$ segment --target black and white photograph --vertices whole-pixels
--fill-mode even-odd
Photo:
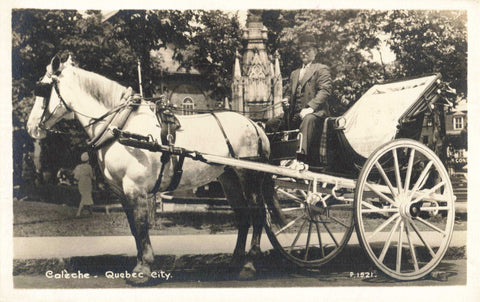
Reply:
[[[2,55],[6,54],[3,70],[2,141],[8,151],[2,161],[2,236],[7,248],[2,253],[2,301],[74,301],[87,298],[96,301],[110,293],[123,302],[136,293],[162,297],[213,300],[234,299],[224,293],[219,296],[211,289],[233,291],[246,299],[280,301],[300,298],[307,293],[316,299],[343,301],[352,293],[352,301],[377,300],[386,289],[399,290],[388,299],[407,297],[412,301],[461,299],[474,302],[478,296],[474,248],[475,242],[474,206],[475,198],[475,144],[468,132],[479,128],[475,119],[469,119],[469,110],[478,110],[477,73],[473,50],[478,1],[442,1],[422,6],[336,6],[320,3],[282,6],[189,5],[139,4],[99,7],[95,4],[42,6],[14,1],[2,11]]]

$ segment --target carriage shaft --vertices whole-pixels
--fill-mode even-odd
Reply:
[[[356,186],[356,180],[342,177],[308,171],[309,170],[296,170],[289,168],[283,167],[257,162],[214,155],[201,153],[202,157],[207,163],[225,165],[262,172],[294,178],[298,179],[302,179],[310,181],[316,181],[319,183],[335,184],[335,189],[341,189],[354,190]],[[431,193],[421,198],[426,201],[436,201],[438,202],[447,201],[446,197],[440,194]],[[390,189],[385,185],[371,184],[371,187],[380,192],[390,194]],[[365,192],[369,196],[378,196],[372,191],[365,187]],[[426,190],[419,190],[413,194],[413,197],[421,196]]]

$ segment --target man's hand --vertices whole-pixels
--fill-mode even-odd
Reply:
[[[314,112],[314,109],[310,107],[306,108],[305,108],[301,110],[299,114],[302,119],[304,119],[304,118],[306,115]]]

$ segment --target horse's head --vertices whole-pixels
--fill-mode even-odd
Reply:
[[[37,82],[35,90],[35,100],[34,105],[30,113],[27,124],[27,129],[30,136],[36,139],[41,139],[46,137],[47,131],[55,125],[59,121],[63,119],[69,119],[73,118],[73,114],[66,103],[59,94],[58,88],[57,84],[62,71],[67,67],[73,64],[70,55],[66,62],[62,63],[59,57],[55,56],[46,68],[46,73],[39,82]]]

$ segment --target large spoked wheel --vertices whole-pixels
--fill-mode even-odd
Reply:
[[[360,243],[376,266],[389,276],[401,280],[415,280],[423,277],[432,271],[439,263],[447,250],[452,236],[454,223],[454,197],[450,179],[442,163],[433,151],[416,141],[405,139],[399,139],[386,144],[377,149],[366,162],[360,174],[355,193],[355,227]]]
[[[348,242],[353,230],[353,201],[340,201],[327,194],[309,194],[312,190],[311,185],[304,180],[276,177],[275,182],[275,204],[268,204],[267,215],[266,232],[272,244],[285,258],[302,267],[318,267],[332,260],[344,247]]]

